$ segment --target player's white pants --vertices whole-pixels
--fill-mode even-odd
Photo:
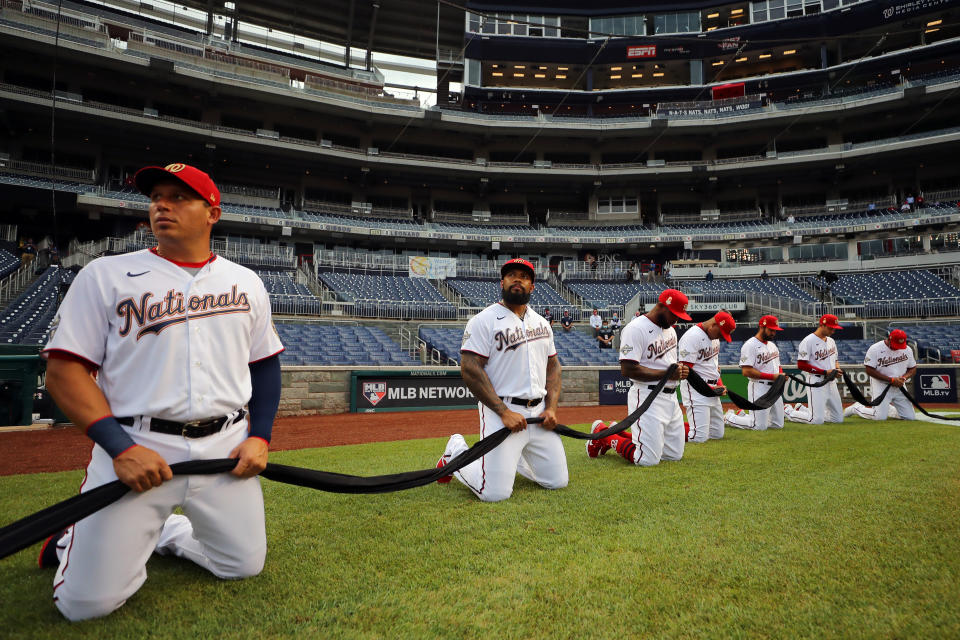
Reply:
[[[813,424],[823,424],[824,422],[843,423],[843,408],[837,382],[833,381],[820,388],[807,387],[807,405],[798,410],[793,410],[787,407],[785,411],[787,419],[792,421]],[[824,378],[819,375],[805,373],[806,380],[811,383],[818,383]]]
[[[887,420],[891,404],[895,407],[899,418],[906,420],[916,420],[915,408],[897,387],[891,387],[880,404],[875,407],[867,407],[859,403],[853,404],[856,415],[866,419],[881,420]],[[886,383],[876,384],[871,378],[871,386],[872,398],[878,397],[885,387]]]
[[[521,431],[512,433],[501,444],[481,458],[454,473],[455,477],[474,492],[482,501],[493,502],[505,500],[511,496],[515,478],[517,473],[548,489],[559,489],[567,486],[569,478],[564,448],[559,435],[536,424],[531,424]],[[483,404],[478,402],[480,419],[480,437],[485,437],[505,427],[497,414]],[[541,401],[539,405],[529,408],[508,403],[507,408],[526,417],[536,417],[545,409],[545,402]],[[444,453],[444,458],[457,456],[468,448],[462,438],[451,438]]]
[[[258,478],[239,479],[227,473],[211,475],[192,475],[178,476],[142,493],[129,492],[121,499],[75,524],[54,579],[54,601],[63,615],[73,621],[103,616],[120,607],[146,580],[146,562],[160,542],[162,551],[188,558],[221,578],[242,578],[259,574],[265,561],[266,545],[263,500]],[[224,458],[247,437],[247,421],[242,420],[217,434],[195,439],[127,428],[135,442],[155,450],[170,464],[187,460]],[[116,479],[111,458],[101,447],[95,445],[81,492],[86,492]],[[186,517],[170,515],[180,505]],[[169,518],[172,526],[164,527]]]
[[[645,413],[631,425],[632,441],[635,446],[632,462],[640,466],[655,466],[662,460],[676,461],[683,458],[685,439],[685,432],[681,410],[674,390],[666,393],[660,392]],[[632,413],[652,392],[648,387],[653,385],[647,382],[640,383],[634,382],[628,393],[628,413]],[[673,381],[669,381],[667,388],[672,388]]]
[[[679,383],[681,398],[686,413],[689,426],[688,441],[701,443],[711,439],[721,439],[724,435],[724,424],[723,411],[720,398],[713,396],[704,396],[699,393],[690,385],[688,381],[684,380]]]
[[[769,409],[761,410],[754,410],[742,415],[731,415],[725,419],[731,425],[739,428],[757,430],[778,429],[783,428],[784,414],[784,404],[781,396]],[[757,381],[751,379],[748,383],[748,398],[751,402],[769,392],[771,382],[765,381]]]

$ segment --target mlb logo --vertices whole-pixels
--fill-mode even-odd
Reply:
[[[362,394],[371,404],[375,406],[386,396],[387,390],[387,382],[364,382],[362,385]]]
[[[926,390],[946,390],[950,389],[950,374],[925,374],[920,376],[921,389]]]

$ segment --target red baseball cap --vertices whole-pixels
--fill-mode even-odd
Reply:
[[[133,179],[136,186],[143,194],[149,196],[155,184],[162,179],[172,178],[181,182],[195,191],[198,195],[212,206],[220,206],[220,192],[208,174],[194,167],[181,163],[172,163],[164,167],[150,166],[142,168],[135,174]]]
[[[535,270],[532,263],[522,258],[515,258],[507,261],[501,268],[501,277],[505,277],[507,272],[512,269],[519,268],[529,271],[531,279],[535,279]]]
[[[838,319],[835,315],[831,314],[825,314],[820,318],[819,325],[839,330],[842,330],[843,328],[839,323]]]
[[[725,311],[719,311],[713,318],[720,328],[723,338],[728,342],[732,342],[731,333],[736,329],[736,324],[731,314]]]
[[[766,315],[761,317],[759,321],[759,327],[779,331],[784,330],[778,326],[778,320],[775,316],[771,315]]]
[[[689,302],[687,296],[680,291],[675,289],[667,289],[660,294],[658,301],[666,306],[674,315],[683,320],[691,320],[691,317],[686,313],[686,309]]]
[[[895,350],[907,349],[907,335],[902,329],[895,329],[889,333],[889,340],[891,348]]]

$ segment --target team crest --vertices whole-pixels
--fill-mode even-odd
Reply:
[[[620,351],[621,354],[626,355],[630,353],[633,349],[634,348],[630,345],[623,345]]]
[[[364,382],[362,385],[362,394],[374,407],[386,396],[387,382]]]
[[[166,166],[164,169],[171,173],[177,173],[183,170],[186,165],[182,163],[173,163]]]
[[[467,331],[465,331],[463,335],[462,341],[462,345],[467,343],[466,342],[471,338],[471,334]]]

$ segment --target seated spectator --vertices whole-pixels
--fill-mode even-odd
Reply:
[[[766,270],[765,268],[760,276],[762,280],[766,280],[769,279],[769,276]]]
[[[708,271],[704,279],[708,282],[713,281],[714,277],[712,270],[707,269],[709,270]]]
[[[619,318],[617,313],[613,313],[610,322],[610,328],[615,331],[620,330],[621,326],[621,321]]]
[[[549,307],[547,307],[544,312],[543,317],[549,324],[551,326],[553,326],[554,320],[552,313]]]
[[[597,308],[594,308],[589,320],[590,325],[594,330],[595,337],[602,325],[603,320]]]
[[[572,330],[573,320],[572,316],[570,314],[569,310],[564,310],[563,315],[561,319],[561,325],[563,330],[568,332]]]
[[[598,345],[600,349],[612,349],[613,347],[614,330],[609,325],[609,320],[603,320],[600,328],[597,333]]]

